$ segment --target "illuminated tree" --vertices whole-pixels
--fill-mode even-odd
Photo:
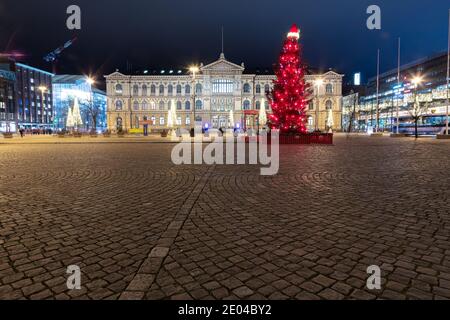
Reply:
[[[279,57],[279,61],[275,68],[275,74],[277,78],[274,82],[274,89],[269,93],[268,98],[272,108],[273,113],[270,117],[270,126],[274,129],[278,129],[283,133],[305,133],[307,130],[306,123],[307,119],[306,114],[306,110],[308,98],[308,86],[305,82],[305,67],[301,59],[299,42],[300,34],[298,27],[294,24],[291,28],[284,43],[281,53]]]

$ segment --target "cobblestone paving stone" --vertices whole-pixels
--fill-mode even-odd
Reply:
[[[132,143],[0,145],[0,299],[333,299],[450,299],[450,234],[449,191],[450,143],[446,141],[355,137],[337,136],[335,146],[280,146],[280,170],[277,176],[259,176],[259,166],[174,166],[170,161],[171,144]],[[78,264],[82,272],[82,290],[67,290],[66,285],[66,266]],[[366,290],[367,267],[374,263],[382,268],[382,290]]]

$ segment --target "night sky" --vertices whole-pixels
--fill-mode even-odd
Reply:
[[[403,50],[402,61],[407,62],[447,49],[448,0],[368,0],[177,0],[0,0],[0,51],[19,51],[26,54],[23,62],[51,71],[51,66],[43,61],[42,57],[76,35],[78,39],[77,43],[65,52],[59,63],[58,73],[94,73],[100,78],[118,68],[125,72],[127,59],[131,62],[134,69],[182,68],[196,62],[206,64],[218,58],[221,48],[221,25],[225,31],[225,54],[227,59],[239,64],[243,61],[248,69],[270,68],[277,59],[283,39],[292,23],[297,23],[301,28],[304,57],[310,66],[321,68],[333,68],[348,75],[361,70],[364,80],[376,73],[376,49],[382,48],[382,72],[396,67],[397,37],[401,36]],[[72,4],[80,5],[82,12],[82,31],[71,31],[66,28],[66,8]],[[366,8],[372,4],[380,5],[382,12],[382,31],[371,31],[366,28]]]

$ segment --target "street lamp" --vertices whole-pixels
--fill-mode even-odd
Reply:
[[[86,79],[86,83],[90,86],[89,97],[89,109],[91,114],[93,126],[94,127],[93,130],[96,131],[96,116],[93,105],[93,96],[92,87],[95,83],[95,79],[89,76]],[[88,126],[89,126],[89,122],[87,121]]]
[[[317,87],[316,94],[316,101],[317,103],[315,109],[316,116],[315,123],[315,130],[318,131],[319,129],[319,95],[320,87],[323,85],[324,81],[322,78],[319,78],[314,81],[315,86]]]
[[[49,89],[45,86],[39,86],[38,89],[40,90],[41,94],[41,120],[43,126],[45,122],[44,109],[44,93]]]
[[[192,82],[193,102],[192,108],[193,112],[193,118],[190,123],[191,125],[191,136],[195,136],[195,132],[196,112],[196,82],[195,84],[196,78],[196,74],[200,71],[198,67],[194,65],[188,68],[192,75]],[[194,127],[192,127],[192,120],[194,124]],[[192,111],[191,114],[192,116]]]

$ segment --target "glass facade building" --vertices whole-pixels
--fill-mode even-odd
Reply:
[[[94,129],[93,113],[96,114],[96,131],[102,131],[106,129],[106,93],[94,87],[87,82],[87,77],[80,75],[56,75],[53,80],[53,96],[55,113],[54,122],[54,127],[58,130],[62,130],[66,129],[68,110],[73,107],[75,99],[78,99],[82,121],[82,125],[80,129],[87,131]]]
[[[15,83],[16,79],[15,74],[12,70],[13,70],[13,65],[8,62],[0,63],[0,132],[16,132],[17,128],[16,120],[15,93]]]
[[[421,105],[421,111],[419,123],[419,133],[429,135],[441,133],[445,130],[446,101],[449,88],[446,89],[447,59],[447,53],[439,53],[401,66],[399,80],[397,75],[398,70],[394,69],[380,75],[378,100],[376,93],[377,84],[376,77],[369,79],[366,94],[359,97],[358,110],[358,124],[363,131],[378,127],[380,131],[397,132],[397,109],[399,121],[399,133],[411,134],[414,126],[414,106]]]

